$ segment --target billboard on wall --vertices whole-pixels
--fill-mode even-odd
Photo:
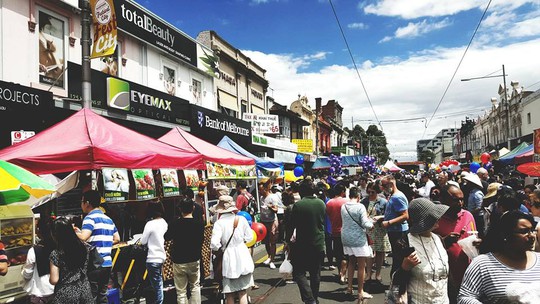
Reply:
[[[190,122],[190,105],[188,101],[148,87],[132,82],[114,77],[92,69],[91,73],[92,85],[92,106],[98,108],[115,111],[123,112],[134,115],[181,125],[189,126]],[[68,90],[69,98],[77,99],[81,99],[81,66],[70,61],[68,64]]]
[[[197,54],[196,43],[187,36],[154,15],[143,9],[139,6],[124,0],[114,0],[114,5],[117,16],[117,25],[119,29],[171,55],[193,66],[197,67]]]
[[[65,86],[64,81],[65,77],[63,76],[65,60],[65,49],[66,25],[64,21],[43,11],[39,11],[38,16],[39,40],[38,38],[39,58],[39,66],[38,64],[39,80],[40,83],[61,88]]]
[[[534,130],[533,138],[534,142],[534,154],[540,154],[540,129],[535,129],[537,130]]]

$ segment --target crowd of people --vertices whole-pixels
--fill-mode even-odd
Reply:
[[[341,177],[332,186],[323,178],[307,177],[284,188],[271,180],[259,181],[258,192],[250,192],[245,182],[238,182],[234,191],[224,186],[216,187],[217,204],[209,209],[213,226],[210,244],[211,250],[222,257],[219,278],[227,303],[249,304],[248,290],[258,288],[254,279],[253,249],[246,246],[255,237],[247,219],[235,214],[240,211],[258,215],[267,232],[263,242],[268,258],[262,263],[272,271],[276,268],[277,243],[282,242],[293,267],[291,283],[297,283],[302,303],[318,303],[321,269],[336,271],[336,281],[345,286],[346,295],[361,302],[372,297],[372,293],[384,293],[396,303],[405,299],[411,303],[538,303],[540,299],[540,248],[538,236],[540,213],[540,190],[537,185],[524,183],[519,177],[500,178],[484,170],[476,172],[419,172],[417,176],[399,173]],[[114,222],[102,211],[100,193],[91,190],[82,194],[81,209],[85,216],[80,225],[65,217],[40,219],[36,231],[40,242],[30,249],[22,272],[31,303],[107,303],[107,292],[112,266],[111,250],[120,237]],[[166,222],[162,203],[149,202],[146,213],[149,220],[145,224],[140,243],[147,246],[146,268],[152,292],[152,302],[164,303],[162,267],[166,259],[165,241],[172,240],[171,255],[177,303],[201,303],[201,257],[205,222],[201,208],[188,193],[178,202],[179,216]],[[8,262],[3,245],[0,241],[0,275],[6,275]],[[461,241],[472,238],[478,255],[471,256]],[[97,251],[102,260],[97,267],[91,268],[93,251]],[[382,278],[381,269],[391,265],[390,278]],[[255,193],[260,194],[260,205],[255,198]],[[392,263],[386,265],[389,256]]]

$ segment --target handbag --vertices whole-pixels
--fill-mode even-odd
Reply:
[[[350,213],[347,207],[345,205],[345,209],[353,221],[359,225],[360,227],[361,228],[365,230],[362,226]],[[373,239],[366,233],[366,238],[369,246],[373,245],[374,243]]]
[[[97,270],[101,268],[103,263],[104,263],[104,259],[98,251],[96,246],[90,246],[88,252],[88,257],[87,272],[91,272]]]
[[[233,226],[233,230],[225,246],[214,252],[214,258],[212,263],[213,265],[214,276],[214,280],[221,282],[223,278],[222,269],[224,251],[226,250],[234,234],[236,227],[237,229],[239,219],[236,215],[235,217]]]
[[[385,300],[384,304],[406,304],[409,302],[408,299],[407,286],[410,279],[410,273],[406,273],[399,269],[391,276],[391,281],[388,292],[386,293]]]

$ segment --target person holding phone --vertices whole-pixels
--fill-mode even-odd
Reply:
[[[418,198],[411,201],[409,208],[409,241],[410,247],[405,249],[404,254],[407,250],[414,251],[404,258],[399,271],[405,273],[409,278],[406,290],[411,303],[421,304],[424,303],[429,304],[433,303],[444,304],[449,303],[449,299],[447,289],[449,269],[447,253],[439,236],[435,235],[432,231],[437,228],[439,219],[445,214],[449,207],[445,205],[435,204],[428,199],[424,198]]]

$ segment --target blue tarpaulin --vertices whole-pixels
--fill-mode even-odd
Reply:
[[[354,155],[350,156],[342,156],[342,160],[341,161],[342,167],[353,166],[360,166],[359,162],[364,159],[365,155]],[[330,161],[328,157],[318,157],[315,162],[312,168],[315,169],[322,169],[329,168],[330,166]]]

